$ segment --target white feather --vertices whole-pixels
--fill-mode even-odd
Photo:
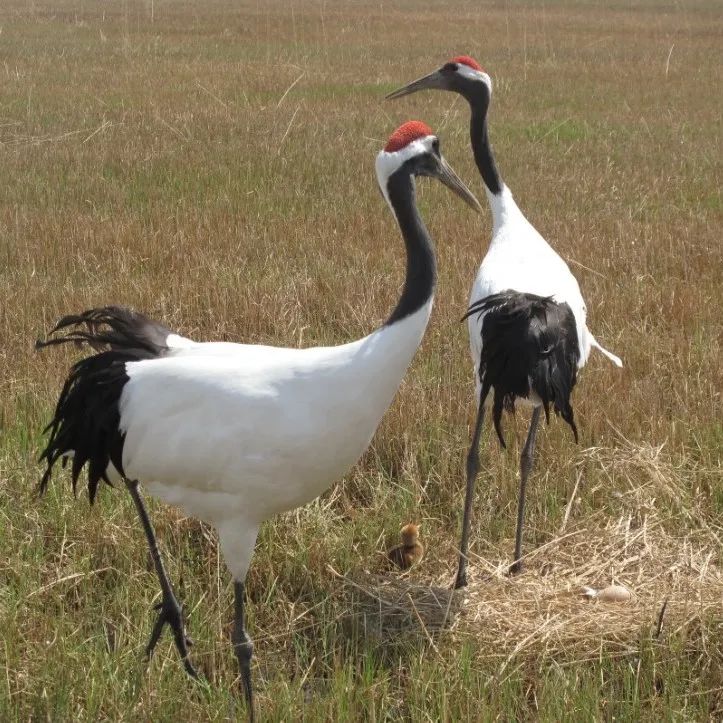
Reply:
[[[198,343],[186,337],[173,333],[166,336],[166,344],[171,350],[183,349],[195,346]]]
[[[342,346],[296,349],[217,343],[187,345],[182,351],[165,357],[126,364],[129,379],[121,395],[121,429],[125,434],[123,465],[127,478],[141,480],[152,494],[217,527],[227,563],[235,579],[244,579],[253,551],[253,542],[260,523],[278,513],[305,504],[322,493],[360,458],[388,407],[424,333],[432,305],[431,299],[423,308],[398,323],[383,327],[363,339]]]

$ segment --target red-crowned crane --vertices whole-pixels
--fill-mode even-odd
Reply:
[[[414,120],[398,127],[376,159],[378,184],[398,223],[406,248],[406,277],[400,299],[385,323],[369,335],[345,345],[302,349],[223,343],[196,343],[135,312],[117,307],[106,307],[63,318],[42,345],[85,342],[97,352],[78,361],[70,370],[48,429],[49,439],[41,458],[48,463],[40,485],[45,490],[56,462],[72,456],[71,474],[74,489],[83,466],[88,466],[88,493],[92,503],[100,481],[123,480],[134,501],[148,541],[162,591],[161,609],[146,650],[150,656],[166,623],[170,626],[187,673],[197,677],[189,658],[182,611],[163,566],[153,528],[138,489],[141,481],[152,495],[216,526],[223,555],[234,581],[235,621],[232,639],[250,718],[254,718],[250,667],[253,645],[244,625],[244,584],[260,524],[277,514],[300,506],[319,496],[357,461],[368,445],[422,339],[431,312],[437,267],[432,243],[417,209],[414,176],[434,176],[479,212],[482,208],[440,154],[439,141],[427,125]]]
[[[531,422],[520,460],[520,483],[514,556],[509,572],[516,573],[521,569],[522,533],[526,484],[533,465],[536,434],[542,409],[549,422],[549,406],[569,424],[577,442],[577,432],[570,400],[578,369],[585,364],[592,348],[596,348],[618,366],[622,366],[621,359],[600,346],[586,325],[587,310],[577,281],[566,264],[525,217],[500,177],[489,141],[487,116],[492,92],[491,77],[470,56],[457,56],[435,71],[389,94],[387,98],[397,98],[425,89],[439,89],[459,93],[471,107],[470,137],[474,158],[485,186],[493,220],[492,239],[472,287],[467,318],[476,379],[478,412],[467,462],[467,481],[456,588],[466,586],[470,519],[476,478],[479,468],[478,450],[486,403],[491,391],[494,426],[501,445],[506,447],[500,426],[503,407],[513,411],[516,399],[532,405]]]

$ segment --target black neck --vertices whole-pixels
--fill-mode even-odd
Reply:
[[[490,99],[477,95],[472,98],[467,98],[471,108],[471,118],[470,129],[471,143],[476,164],[487,188],[490,192],[496,195],[500,194],[502,190],[502,181],[495,162],[488,135],[487,113]]]
[[[413,177],[409,170],[403,166],[389,177],[387,184],[387,192],[405,243],[407,259],[406,274],[403,290],[398,302],[385,325],[389,325],[401,320],[417,311],[427,303],[433,294],[436,281],[436,262],[431,240],[417,209]]]

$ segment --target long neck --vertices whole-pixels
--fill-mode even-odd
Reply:
[[[403,290],[396,306],[384,326],[389,326],[413,314],[429,302],[433,294],[436,281],[436,262],[431,240],[416,206],[414,184],[411,174],[402,168],[390,176],[387,183],[387,191],[389,202],[396,216],[406,246],[406,274]]]
[[[478,95],[468,99],[471,109],[471,117],[470,132],[474,158],[489,195],[497,196],[502,195],[503,183],[497,168],[489,140],[487,114],[489,103],[487,99]]]
[[[501,178],[496,165],[489,139],[487,118],[489,105],[489,98],[476,91],[473,95],[466,96],[471,108],[470,134],[474,157],[485,186],[489,205],[491,210],[493,223],[493,242],[498,230],[506,224],[513,222],[526,222],[524,216],[518,207],[510,191]]]

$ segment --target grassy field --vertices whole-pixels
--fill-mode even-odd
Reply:
[[[383,94],[463,51],[477,57],[496,81],[490,131],[503,177],[530,218],[579,276],[596,338],[625,359],[622,371],[593,355],[574,394],[581,444],[556,419],[540,433],[539,464],[528,495],[526,573],[511,580],[503,574],[512,552],[519,449],[527,419],[506,421],[510,451],[500,452],[487,431],[473,526],[472,586],[450,596],[463,493],[463,461],[472,420],[472,380],[465,325],[458,323],[490,233],[490,216],[476,217],[436,184],[421,182],[421,207],[438,248],[440,279],[435,310],[421,350],[366,455],[344,480],[316,502],[263,527],[248,582],[258,706],[262,720],[720,720],[723,715],[723,484],[720,455],[723,444],[721,114],[723,16],[716,0],[672,2],[386,2],[5,0],[0,8],[0,487],[0,719],[5,720],[220,720],[244,715],[235,695],[236,662],[229,647],[232,590],[212,530],[158,503],[151,506],[169,571],[186,606],[194,656],[210,685],[190,685],[166,636],[149,667],[141,660],[159,590],[128,494],[104,487],[93,509],[59,477],[41,501],[36,496],[42,433],[73,351],[33,352],[33,343],[61,314],[111,302],[131,305],[198,339],[227,339],[295,346],[347,341],[364,335],[383,320],[397,297],[404,269],[398,231],[374,184],[373,157],[399,121],[420,117],[440,133],[444,153],[463,179],[485,200],[468,145],[468,109],[451,95],[425,94],[385,104]],[[385,573],[380,554],[409,520],[421,521],[429,555],[407,578]],[[636,591],[632,605],[613,606],[582,600],[579,587],[616,581]],[[655,626],[668,598],[661,631]]]

